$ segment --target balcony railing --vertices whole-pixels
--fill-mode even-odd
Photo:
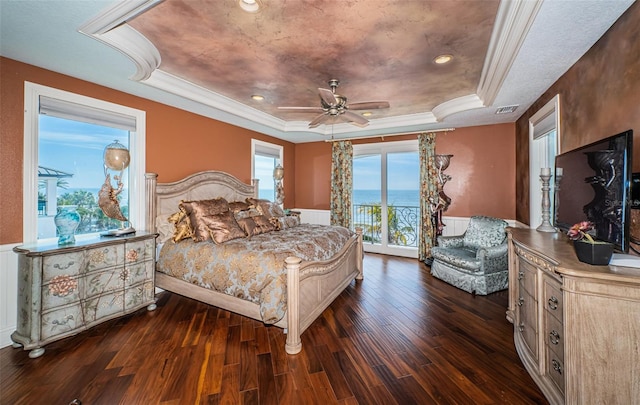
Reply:
[[[388,245],[408,247],[418,247],[419,219],[419,207],[415,206],[387,206],[388,219]],[[381,232],[382,230],[382,212],[380,204],[362,204],[360,205],[354,205],[353,222],[355,226],[363,228],[363,239],[365,243],[379,244],[382,240]]]

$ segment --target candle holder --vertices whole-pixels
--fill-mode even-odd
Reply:
[[[542,168],[541,171],[540,177],[542,184],[542,221],[541,225],[537,229],[537,231],[544,232],[556,232],[556,229],[551,225],[550,220],[550,206],[551,208],[550,199],[550,186],[549,186],[551,175],[550,168]]]

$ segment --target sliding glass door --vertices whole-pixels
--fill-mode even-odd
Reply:
[[[417,258],[417,249],[419,226],[419,169],[418,140],[359,145],[354,145],[353,177],[353,213],[354,225],[363,228],[365,251]]]

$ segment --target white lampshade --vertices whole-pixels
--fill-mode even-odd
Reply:
[[[114,143],[110,144],[105,147],[103,159],[104,160],[104,164],[107,168],[118,171],[122,171],[128,167],[130,162],[130,155],[128,150],[125,146],[121,144],[116,140]]]

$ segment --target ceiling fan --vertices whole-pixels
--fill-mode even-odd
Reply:
[[[366,126],[369,122],[366,118],[348,110],[367,110],[389,108],[389,103],[385,101],[362,102],[347,104],[347,97],[334,93],[339,84],[339,80],[335,79],[331,79],[328,83],[331,89],[318,88],[321,101],[321,107],[277,107],[281,110],[288,110],[291,112],[321,112],[321,114],[314,118],[309,124],[309,128],[314,128],[322,124],[326,123],[332,118],[341,120],[359,126]]]

